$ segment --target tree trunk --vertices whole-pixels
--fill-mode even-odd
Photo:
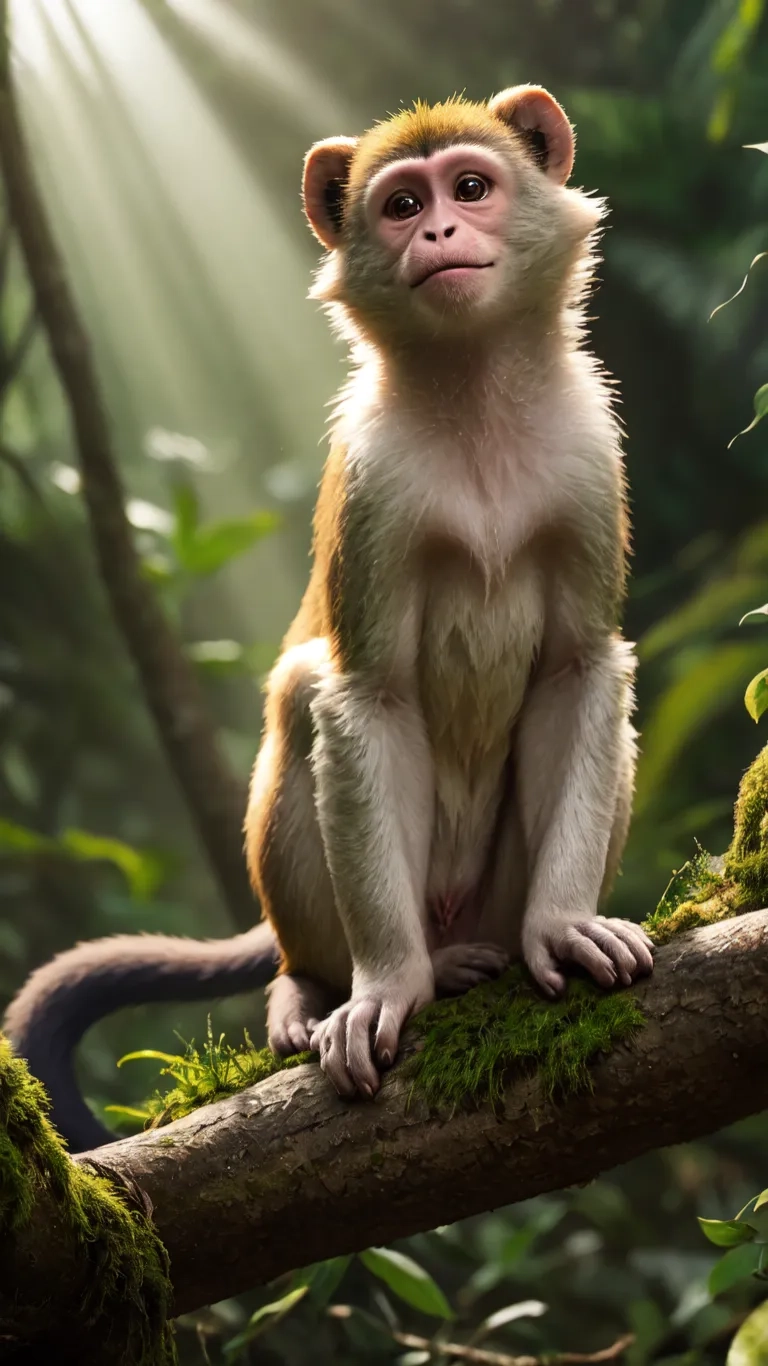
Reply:
[[[101,577],[118,627],[133,660],[161,740],[234,924],[241,930],[249,929],[258,917],[242,854],[242,826],[246,801],[245,788],[227,766],[196,675],[143,573],[124,505],[124,495],[110,429],[89,344],[42,201],[25,144],[12,81],[8,33],[7,0],[0,0],[0,162],[10,217],[28,273],[36,307],[70,413],[80,467],[82,487]]]

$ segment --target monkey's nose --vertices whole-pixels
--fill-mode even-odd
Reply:
[[[425,230],[424,235],[426,241],[435,242],[438,240],[438,232],[431,230]],[[455,233],[456,229],[454,224],[443,229],[441,235],[446,238],[450,238]]]

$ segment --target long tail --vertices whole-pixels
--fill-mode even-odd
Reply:
[[[262,922],[246,933],[225,940],[199,941],[160,935],[120,935],[77,945],[35,971],[9,1006],[2,1026],[18,1054],[27,1060],[32,1073],[44,1083],[52,1102],[52,1119],[74,1153],[112,1142],[115,1137],[91,1112],[80,1093],[73,1069],[73,1051],[86,1030],[100,1019],[125,1006],[151,1002],[198,1000],[234,994],[267,984],[277,972],[278,951],[270,924]]]

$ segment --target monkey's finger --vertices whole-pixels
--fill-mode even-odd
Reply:
[[[602,922],[613,934],[627,944],[635,956],[638,974],[647,975],[653,971],[654,962],[652,951],[655,947],[642,930],[632,922],[610,919]]]
[[[292,1042],[286,1020],[280,1020],[271,1024],[268,1039],[269,1047],[277,1057],[287,1057],[299,1050],[295,1049]]]
[[[371,1057],[371,1030],[379,1014],[380,1002],[370,998],[359,1002],[353,1008],[347,1020],[346,1050],[347,1054],[347,1070],[356,1088],[364,1095],[370,1098],[380,1089],[380,1077]]]
[[[617,971],[611,959],[594,943],[583,932],[589,921],[580,926],[571,926],[553,942],[553,947],[558,956],[574,962],[585,968],[599,985],[609,989],[616,985]]]
[[[303,1021],[294,1021],[287,1024],[287,1031],[292,1047],[291,1052],[295,1054],[310,1050],[310,1037],[308,1027]]]
[[[652,939],[644,930],[640,925],[635,922],[622,919],[618,920],[610,919],[610,923],[619,925],[630,931],[635,937],[640,939],[652,953],[655,953],[657,946]]]
[[[604,922],[590,920],[581,927],[586,935],[595,942],[598,946],[613,963],[620,981],[626,986],[630,986],[637,972],[638,964],[631,944],[627,944]]]
[[[537,944],[526,956],[527,965],[531,974],[547,996],[551,999],[555,999],[561,996],[565,990],[566,980],[559,968],[557,961],[544,944]]]
[[[355,1095],[355,1086],[348,1072],[346,1060],[346,1034],[347,1018],[350,1008],[348,1004],[340,1008],[326,1021],[320,1044],[320,1065],[341,1097],[350,1098]]]
[[[399,1044],[400,1034],[404,1020],[408,1014],[408,1009],[399,1004],[386,1001],[382,1004],[374,1047],[374,1054],[377,1061],[382,1067],[387,1068],[391,1066],[396,1056]]]

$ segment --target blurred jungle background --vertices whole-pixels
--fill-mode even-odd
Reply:
[[[768,600],[768,424],[727,443],[752,420],[754,394],[768,379],[768,263],[757,264],[743,293],[709,322],[711,310],[737,290],[754,256],[768,246],[768,158],[743,146],[768,139],[768,28],[761,0],[315,0],[17,0],[14,11],[17,77],[36,169],[94,351],[144,569],[182,636],[236,780],[245,784],[260,732],[260,682],[305,585],[311,508],[323,457],[324,406],[344,376],[344,356],[306,294],[317,251],[299,211],[301,157],[313,139],[362,128],[417,96],[437,100],[459,89],[476,99],[528,79],[551,87],[577,125],[577,183],[604,193],[612,206],[594,315],[594,346],[621,386],[634,531],[634,564],[625,626],[638,645],[642,754],[634,826],[613,910],[638,919],[654,908],[672,872],[702,844],[716,853],[726,847],[737,780],[762,740],[741,701],[749,679],[768,662],[768,636],[741,615]],[[113,621],[93,553],[68,417],[8,225],[0,229],[0,817],[0,1008],[35,966],[76,941],[123,930],[225,935],[236,928],[159,743],[124,642]],[[712,1296],[706,1281],[719,1252],[703,1239],[695,1216],[729,1217],[768,1181],[768,1121],[757,1119],[699,1144],[655,1154],[589,1185],[410,1240],[401,1249],[430,1272],[458,1314],[451,1333],[499,1352],[593,1351],[632,1331],[628,1364],[723,1361],[735,1328],[762,1295],[754,1279]],[[429,1336],[438,1321],[410,1308],[358,1262],[330,1269],[326,1299],[356,1307],[345,1316],[318,1308],[322,1292],[258,1323],[239,1359],[273,1364],[432,1359],[393,1342],[391,1324]],[[157,1086],[157,1063],[115,1064],[129,1049],[169,1049],[206,1034],[206,1005],[124,1011],[91,1032],[81,1050],[81,1081],[93,1106],[136,1105]],[[193,1316],[178,1329],[183,1362],[216,1362],[255,1309],[283,1293],[283,1285]],[[258,995],[212,1005],[213,1032],[261,1040],[262,1001]]]

